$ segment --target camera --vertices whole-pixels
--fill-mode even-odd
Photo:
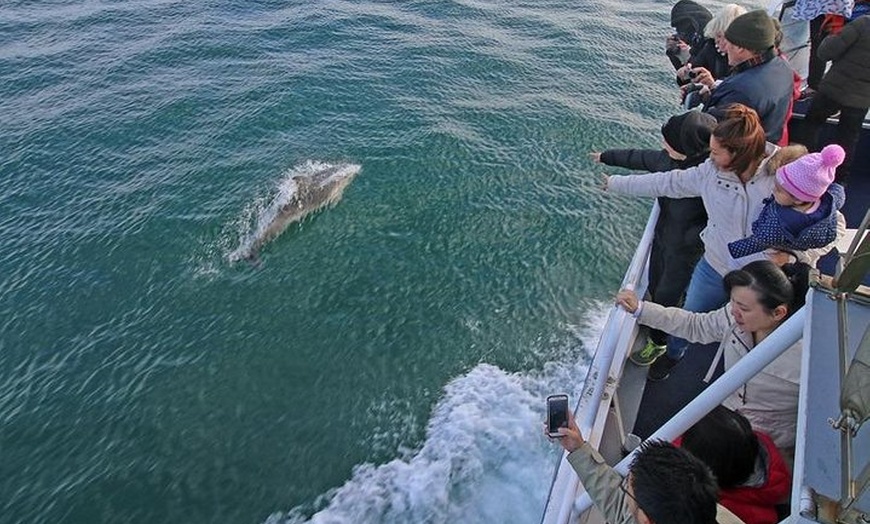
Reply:
[[[547,396],[547,435],[553,438],[559,438],[562,436],[558,431],[560,427],[568,427],[568,396],[564,394]]]
[[[692,69],[689,69],[688,72],[688,77],[692,80],[693,80],[697,77],[698,73],[698,72]]]

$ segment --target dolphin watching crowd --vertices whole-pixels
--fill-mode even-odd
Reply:
[[[593,161],[646,174],[606,175],[603,186],[607,193],[658,198],[660,210],[649,261],[648,296],[640,297],[630,288],[619,291],[615,302],[651,329],[645,346],[629,357],[635,365],[648,366],[647,381],[667,381],[684,356],[689,343],[720,344],[704,380],[709,381],[721,361],[727,370],[766,338],[804,304],[810,270],[847,232],[842,212],[855,149],[870,102],[870,0],[795,0],[792,16],[810,28],[809,76],[801,78],[779,49],[783,38],[780,22],[765,12],[729,3],[714,13],[693,0],[679,0],[670,11],[674,32],[664,43],[686,111],[662,123],[662,149],[613,149],[590,153]],[[800,340],[674,442],[643,442],[625,477],[614,471],[585,439],[569,412],[559,428],[549,427],[545,432],[560,442],[587,493],[608,522],[648,524],[723,523],[774,524],[787,516],[795,448],[801,349]],[[808,101],[804,124],[789,133],[788,123],[797,100]],[[839,118],[832,142],[822,143],[819,131],[831,115]]]

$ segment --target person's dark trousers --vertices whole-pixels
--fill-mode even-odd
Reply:
[[[819,84],[825,72],[826,66],[826,62],[818,58],[816,53],[822,41],[826,35],[822,30],[822,24],[825,18],[824,14],[816,17],[809,22],[810,42],[807,80],[807,87],[818,91]]]
[[[663,197],[659,199],[660,215],[656,225],[654,239],[651,247],[649,273],[649,286],[651,301],[667,307],[680,306],[689,283],[695,266],[704,251],[703,244],[698,234],[707,217],[700,199],[671,199]],[[665,345],[667,341],[667,334],[659,330],[650,330],[649,338],[657,345]]]
[[[842,183],[846,181],[860,135],[864,118],[869,108],[854,108],[841,105],[831,98],[820,91],[815,95],[807,112],[803,137],[803,143],[811,151],[819,151],[821,144],[819,144],[819,132],[828,117],[840,110],[839,123],[836,130],[836,138],[834,142],[843,147],[845,154],[844,162],[837,169],[835,182]]]

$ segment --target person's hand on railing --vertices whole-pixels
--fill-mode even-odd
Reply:
[[[633,314],[637,311],[640,302],[635,292],[629,289],[624,289],[619,291],[616,297],[616,304],[620,306],[629,313]]]

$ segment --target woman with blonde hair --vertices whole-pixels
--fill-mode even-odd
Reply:
[[[691,81],[691,70],[698,67],[702,67],[710,71],[714,79],[724,78],[729,73],[729,66],[724,50],[724,37],[725,31],[734,19],[748,11],[741,6],[733,3],[722,7],[705,26],[703,33],[706,44],[696,52],[693,52],[687,64],[677,71],[678,83],[683,84]]]

